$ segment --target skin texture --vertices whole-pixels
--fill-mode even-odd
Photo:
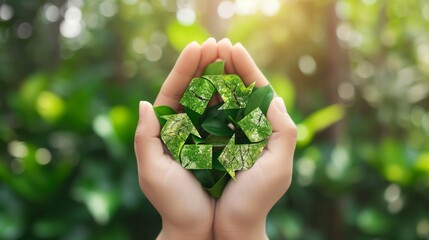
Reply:
[[[269,211],[290,186],[292,171],[292,165],[297,133],[296,127],[287,112],[282,99],[277,97],[272,101],[268,110],[267,117],[273,128],[273,132],[266,147],[261,156],[250,170],[237,172],[237,181],[229,181],[220,199],[216,201],[205,192],[191,172],[183,168],[165,152],[159,135],[160,129],[158,121],[150,103],[146,102],[140,102],[139,111],[140,115],[135,137],[135,151],[138,165],[139,181],[142,190],[160,214],[162,219],[162,229],[157,239],[267,239],[265,228],[265,221]],[[225,72],[238,74],[247,86],[256,81],[256,88],[268,85],[268,81],[256,65],[250,55],[240,43],[234,45],[226,38],[217,43],[211,37],[200,46],[194,42],[190,43],[182,52],[173,69],[166,79],[154,104],[155,106],[167,105],[179,111],[179,101],[192,78],[199,76],[207,65],[217,59],[225,60]]]

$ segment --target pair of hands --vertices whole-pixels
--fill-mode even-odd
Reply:
[[[135,150],[138,164],[139,182],[143,192],[160,214],[162,218],[162,229],[157,239],[266,239],[265,222],[268,212],[286,191],[290,185],[292,172],[292,163],[297,134],[296,127],[287,112],[282,99],[278,97],[271,102],[267,116],[273,128],[273,132],[266,147],[261,156],[250,170],[237,172],[237,181],[230,181],[225,188],[220,199],[216,200],[212,198],[206,193],[192,173],[173,160],[169,154],[165,152],[160,136],[160,126],[151,104],[147,102],[140,102],[139,111],[139,121],[136,132],[135,141]],[[179,101],[192,78],[200,76],[205,67],[217,59],[225,60],[225,73],[239,75],[246,86],[256,81],[256,87],[260,87],[270,84],[254,62],[250,55],[240,43],[233,45],[227,38],[217,42],[211,37],[201,45],[193,41],[183,50],[170,74],[165,81],[153,105],[167,105],[179,111]]]

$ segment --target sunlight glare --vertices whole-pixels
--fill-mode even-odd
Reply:
[[[64,16],[64,21],[61,23],[60,28],[60,32],[64,37],[69,38],[74,38],[80,35],[80,34],[82,30],[82,26],[81,22],[82,14],[80,9],[76,7],[72,7],[68,8]]]
[[[236,0],[236,13],[240,15],[248,15],[256,13],[258,9],[259,5],[259,1],[257,0]]]
[[[280,8],[280,4],[279,0],[268,0],[264,1],[261,1],[260,6],[261,4],[261,10],[264,15],[268,16],[272,16],[276,15]]]

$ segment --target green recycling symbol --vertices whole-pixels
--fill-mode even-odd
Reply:
[[[215,197],[219,197],[227,180],[225,180],[227,174],[235,180],[237,170],[246,170],[252,167],[261,154],[272,132],[272,128],[266,116],[267,109],[273,97],[273,92],[270,86],[255,88],[254,83],[246,87],[238,75],[232,74],[223,74],[224,61],[209,64],[201,77],[192,79],[180,101],[185,113],[176,113],[167,106],[156,107],[155,110],[162,127],[160,136],[162,140],[174,159],[185,168],[193,170],[201,184],[208,190],[219,185],[216,193],[208,192]],[[223,102],[209,107],[211,99],[218,93]],[[207,178],[201,180],[202,173],[208,173],[212,179],[212,183],[207,183]]]

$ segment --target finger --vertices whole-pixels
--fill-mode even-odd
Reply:
[[[164,154],[163,145],[159,137],[160,127],[159,123],[152,106],[149,102],[141,101],[139,105],[139,117],[138,124],[135,135],[135,139],[134,144],[137,161],[138,161],[139,169],[145,169],[144,165],[150,164],[152,165],[163,164],[163,160],[161,160]]]
[[[231,57],[232,44],[230,40],[227,38],[225,38],[218,42],[218,56],[219,58],[224,60],[225,62],[225,72],[229,74],[235,73],[236,72],[233,65]]]
[[[194,77],[198,77],[201,76],[202,72],[203,72],[207,65],[215,61],[217,57],[217,49],[216,40],[213,38],[208,38],[201,46],[201,57],[198,68],[194,76]]]
[[[192,42],[186,46],[178,58],[175,65],[172,70],[163,84],[154,104],[155,106],[166,105],[171,107],[177,111],[179,107],[179,101],[196,72],[198,70],[201,58],[201,47],[197,42]]]
[[[268,85],[269,83],[268,81],[259,69],[248,52],[241,43],[237,43],[232,47],[231,54],[232,62],[235,69],[235,73],[239,75],[243,81],[247,86],[256,81],[256,87],[262,87]]]
[[[267,150],[255,164],[255,166],[259,166],[262,172],[269,173],[269,177],[265,178],[265,184],[272,186],[277,186],[278,191],[275,199],[280,198],[290,185],[293,166],[293,157],[295,149],[297,133],[297,130],[295,125],[287,112],[284,104],[282,98],[278,97],[271,102],[267,116],[273,128],[273,132],[269,139],[267,146]]]
[[[276,97],[271,103],[268,110],[267,117],[272,126],[273,132],[269,139],[267,146],[268,151],[275,154],[293,154],[295,148],[297,135],[297,130],[296,126],[293,121],[290,117],[286,110],[282,97]]]

